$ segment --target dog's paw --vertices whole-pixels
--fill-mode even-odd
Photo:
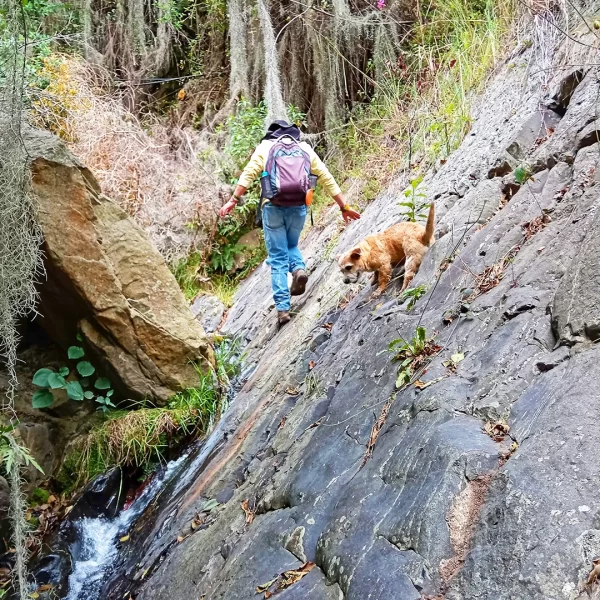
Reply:
[[[371,300],[375,300],[381,298],[383,291],[378,289],[371,294],[370,298]]]

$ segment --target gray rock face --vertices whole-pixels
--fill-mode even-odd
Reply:
[[[191,306],[192,313],[197,320],[199,320],[203,328],[206,333],[213,333],[220,325],[227,308],[216,296],[209,294],[200,294],[194,301]]]
[[[553,309],[553,321],[557,336],[561,342],[572,343],[588,339],[593,342],[600,340],[600,212],[597,204],[591,208],[589,217],[583,221],[580,234],[583,238],[580,246],[581,250],[573,260],[555,295]]]
[[[509,600],[575,600],[589,597],[583,587],[592,556],[600,555],[600,540],[597,463],[600,348],[589,343],[596,335],[598,317],[597,240],[599,234],[597,165],[600,154],[578,144],[577,135],[587,124],[584,111],[594,112],[598,84],[592,71],[575,82],[550,82],[563,93],[560,112],[535,114],[545,101],[541,70],[518,68],[501,70],[479,103],[472,131],[443,166],[424,180],[424,188],[437,207],[436,239],[412,285],[429,288],[410,311],[399,299],[400,271],[382,299],[372,300],[368,281],[345,287],[333,259],[361,239],[402,219],[396,198],[407,182],[401,179],[367,208],[362,219],[340,231],[334,209],[330,223],[310,231],[302,245],[310,272],[306,295],[294,299],[292,323],[277,331],[267,268],[258,269],[245,284],[222,330],[246,339],[249,366],[255,367],[210,442],[221,444],[174,492],[163,493],[163,505],[130,540],[141,548],[120,571],[126,584],[107,586],[107,600],[134,589],[139,600],[230,599],[248,600],[259,597],[257,587],[308,561],[317,563],[310,574],[280,593],[281,598]],[[411,339],[420,325],[438,347],[416,385],[396,389],[399,366],[387,348],[394,339]],[[501,168],[509,149],[526,165],[539,161],[532,180],[520,186]],[[224,501],[192,535],[189,524],[209,498]],[[553,122],[540,137],[536,129],[549,117]],[[523,57],[534,62],[535,48]]]

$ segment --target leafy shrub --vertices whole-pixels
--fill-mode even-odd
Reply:
[[[33,384],[40,388],[32,396],[32,407],[38,409],[51,407],[54,402],[53,390],[64,389],[70,399],[75,401],[92,400],[99,404],[98,410],[106,412],[111,408],[116,408],[111,399],[114,393],[109,380],[105,377],[97,377],[92,387],[90,377],[96,373],[96,369],[90,362],[83,360],[85,353],[82,347],[72,345],[68,350],[68,358],[77,362],[74,369],[64,366],[57,371],[47,368],[39,369],[33,376]]]

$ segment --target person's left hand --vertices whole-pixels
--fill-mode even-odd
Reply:
[[[342,216],[345,222],[348,223],[352,221],[360,219],[360,213],[352,209],[342,211]]]
[[[221,218],[223,218],[230,214],[235,208],[237,203],[236,202],[234,198],[232,198],[220,209],[219,214]]]

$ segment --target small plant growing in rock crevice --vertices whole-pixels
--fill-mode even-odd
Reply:
[[[405,290],[402,294],[400,299],[402,303],[408,299],[407,310],[411,310],[419,299],[427,292],[427,287],[425,284],[421,284],[421,285]]]
[[[64,389],[70,399],[75,401],[92,400],[99,404],[98,410],[104,412],[116,407],[112,401],[114,391],[109,380],[105,377],[97,377],[92,387],[90,379],[96,372],[95,367],[89,362],[83,359],[86,352],[79,346],[70,346],[68,350],[68,358],[77,362],[74,369],[64,365],[57,371],[47,368],[40,369],[33,375],[32,383],[40,388],[32,396],[32,407],[38,409],[51,407],[54,402],[54,396],[52,390]]]
[[[428,364],[432,357],[441,350],[441,346],[437,345],[432,338],[427,338],[427,333],[424,327],[418,327],[413,338],[407,341],[403,338],[398,338],[389,343],[388,350],[395,352],[394,361],[401,361],[395,387],[400,388],[404,385],[409,383],[415,373]]]
[[[408,209],[405,215],[410,222],[415,222],[420,218],[424,219],[427,218],[427,214],[422,213],[430,207],[430,203],[423,202],[427,195],[419,187],[423,179],[422,175],[410,180],[410,185],[403,193],[406,200],[399,202],[398,205]]]

